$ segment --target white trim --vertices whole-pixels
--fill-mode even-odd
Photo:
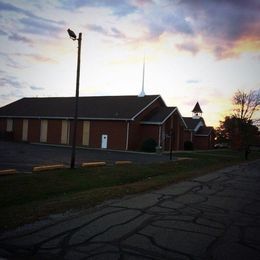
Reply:
[[[161,125],[165,123],[172,114],[176,111],[178,112],[178,114],[180,117],[183,123],[187,130],[188,128],[184,120],[177,107],[175,107],[173,111],[168,115],[170,116],[165,117],[167,118],[163,120],[165,121],[159,122],[155,122],[143,121],[139,122],[142,124],[149,125]]]
[[[198,130],[201,126],[205,126],[205,124],[201,121],[199,121],[199,122],[195,128],[194,127],[194,132],[197,132]]]
[[[172,117],[172,114],[176,111],[177,107],[175,107],[171,112],[164,120],[160,122],[156,122],[142,121],[139,123],[144,124],[150,124],[161,125],[165,123],[168,119],[171,115]]]
[[[154,100],[149,103],[146,107],[141,110],[135,115],[130,119],[133,120],[145,110],[153,103],[158,99],[161,98],[162,100],[161,96],[159,94]],[[141,98],[143,97],[138,97]],[[164,102],[162,99],[163,102],[164,104]]]
[[[177,109],[177,107],[175,107],[171,113],[163,120],[165,121],[162,121],[162,125],[163,124],[168,120],[168,118],[172,116]]]
[[[162,125],[162,122],[151,122],[145,121],[141,121],[140,124],[147,125]]]

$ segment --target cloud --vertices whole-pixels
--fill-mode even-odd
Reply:
[[[23,66],[15,60],[13,59],[11,54],[6,53],[2,52],[0,52],[0,55],[5,62],[5,65],[10,67],[13,68],[18,69],[22,69],[25,67]]]
[[[12,34],[8,36],[8,39],[14,41],[18,41],[20,42],[32,44],[34,42],[28,38],[24,36],[20,36],[22,35],[16,33],[12,33]]]
[[[98,33],[105,36],[116,38],[126,38],[125,34],[121,32],[121,31],[114,27],[113,27],[108,30],[107,30],[103,27],[98,25],[92,24],[90,24],[85,26],[87,29],[88,30]]]
[[[34,91],[44,90],[44,88],[43,87],[31,86],[30,85],[30,89]]]
[[[134,4],[135,5],[139,7],[144,7],[148,5],[154,4],[154,1],[152,0],[137,0],[133,1]]]
[[[205,43],[212,47],[213,51],[218,58],[224,58],[236,55],[238,53],[232,51],[240,41],[244,41],[248,38],[256,43],[259,41],[260,33],[260,17],[259,15],[260,5],[259,1],[250,0],[246,1],[225,0],[217,1],[210,1],[202,0],[194,1],[188,0],[179,2],[179,8],[184,8],[189,16],[193,28],[197,35],[201,35]]]
[[[178,50],[182,51],[186,51],[192,53],[194,55],[198,53],[199,49],[198,45],[194,44],[196,43],[190,42],[187,42],[183,43],[174,45],[176,46]]]
[[[12,68],[19,69],[24,69],[28,67],[28,59],[32,60],[30,61],[45,63],[57,63],[57,61],[45,56],[33,53],[6,53],[0,52],[0,55],[5,62],[6,65]]]
[[[18,17],[16,21],[18,28],[20,24],[21,26],[20,31],[24,33],[28,33],[37,35],[44,36],[58,37],[58,33],[62,31],[64,28],[65,23],[61,21],[57,21],[40,17],[36,15],[32,12],[8,3],[4,3],[0,2],[0,8],[1,12],[14,12],[14,13],[23,15],[19,20]],[[21,36],[17,34],[11,34],[13,35],[9,36],[11,40],[15,39],[21,41],[30,41],[29,39],[23,36]]]
[[[148,32],[146,40],[157,40],[164,34],[170,34],[174,37],[184,37],[189,42],[176,45],[181,50],[188,51],[195,54],[199,51],[199,46],[191,43],[192,40],[197,37],[200,41],[201,45],[212,52],[217,58],[222,59],[239,55],[238,45],[241,49],[254,50],[259,49],[260,27],[260,18],[259,14],[260,6],[260,2],[256,0],[250,0],[246,1],[240,0],[214,0],[210,1],[206,0],[187,0],[183,1],[167,1],[164,5],[161,1],[151,2],[144,7],[139,4],[140,23],[147,28]],[[246,41],[250,41],[251,45],[247,44]]]
[[[126,38],[125,34],[118,30],[117,28],[113,27],[111,29],[111,34],[110,35],[115,38]]]
[[[0,29],[0,37],[2,35],[3,36],[8,35],[6,32]]]
[[[6,76],[0,78],[0,84],[1,88],[9,88],[22,89],[26,87],[24,82],[20,82],[16,77],[8,75],[4,75]]]
[[[54,38],[58,37],[59,32],[64,31],[64,25],[48,20],[34,17],[23,17],[25,18],[21,18],[19,21],[23,26],[24,27],[20,30],[25,33],[35,34],[41,36],[47,36],[54,37]]]
[[[112,0],[114,1],[106,0],[100,0],[96,1],[88,0],[63,0],[61,3],[63,8],[66,9],[72,10],[73,9],[78,9],[84,7],[89,7],[106,8],[110,9],[114,15],[121,17],[124,16],[134,13],[139,9],[133,4],[129,1],[123,0]]]
[[[93,24],[90,24],[85,27],[88,29],[88,30],[96,32],[104,35],[108,35],[108,33],[106,29],[104,27]]]
[[[148,12],[146,15],[144,23],[146,24],[149,30],[149,37],[152,38],[158,38],[164,33],[170,33],[174,34],[175,33],[185,35],[191,35],[191,37],[194,33],[193,29],[190,23],[186,18],[185,20],[186,17],[182,9],[177,10],[171,8],[167,9],[160,10],[158,7],[154,6],[150,13]]]
[[[202,82],[200,80],[194,79],[189,79],[191,80],[187,80],[186,83],[189,84],[196,84]]]
[[[13,53],[12,55],[17,57],[28,58],[35,61],[39,62],[50,63],[56,63],[56,61],[48,57],[41,55],[32,53],[28,54],[22,53]]]
[[[20,91],[7,91],[9,92],[0,94],[0,100],[3,106],[4,105],[10,103],[8,102],[15,100],[13,99],[21,98],[23,97],[23,93]]]
[[[0,9],[2,12],[5,11],[14,12],[22,14],[29,16],[33,15],[32,14],[32,13],[21,8],[15,6],[9,3],[6,3],[0,2]]]

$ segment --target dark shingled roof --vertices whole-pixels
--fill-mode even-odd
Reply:
[[[194,113],[203,113],[198,102],[197,102],[195,106],[192,111]]]
[[[159,107],[161,108],[154,110],[156,111],[151,111],[153,112],[141,121],[146,124],[150,124],[155,123],[153,124],[163,123],[176,109],[176,107]]]
[[[191,117],[183,117],[183,121],[184,120],[186,124],[188,129],[190,130],[194,130],[201,120],[205,125],[204,120],[205,119],[201,118],[195,119]]]
[[[94,119],[111,119],[115,120],[126,119],[132,119],[150,104],[154,102],[157,98],[162,98],[158,95],[148,95],[143,97],[133,96],[103,96],[83,97],[79,97],[79,103],[78,116],[79,118]],[[23,98],[19,100],[0,108],[0,117],[25,117],[62,118],[74,118],[75,97],[49,97],[47,98]]]
[[[213,127],[211,127],[201,126],[198,130],[195,135],[201,135],[206,136],[210,135],[211,131],[212,133]]]

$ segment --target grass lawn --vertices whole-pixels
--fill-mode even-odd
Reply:
[[[36,220],[49,214],[63,212],[67,210],[87,208],[98,204],[108,199],[120,197],[131,194],[159,188],[171,183],[180,181],[208,173],[215,170],[244,161],[244,153],[227,150],[216,150],[212,151],[185,152],[174,153],[174,157],[184,158],[190,158],[185,160],[171,161],[166,163],[145,165],[123,165],[71,170],[69,169],[37,173],[22,173],[12,176],[4,176],[0,177],[0,188],[1,192],[0,199],[0,230],[13,227]],[[250,160],[260,158],[260,151],[250,153]]]

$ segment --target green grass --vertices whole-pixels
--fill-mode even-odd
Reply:
[[[111,166],[92,168],[71,170],[69,169],[38,173],[25,174],[21,173],[13,176],[2,176],[0,179],[0,187],[1,191],[0,200],[0,230],[17,226],[21,224],[30,222],[52,213],[62,212],[71,209],[78,209],[90,207],[109,199],[123,196],[127,194],[131,194],[159,188],[171,183],[180,181],[194,177],[231,165],[245,161],[243,152],[235,152],[228,150],[216,150],[214,151],[184,152],[174,153],[174,156],[189,158],[189,160],[171,161],[166,163],[145,165],[131,165]],[[260,152],[254,152],[250,154],[250,160],[260,158]]]

